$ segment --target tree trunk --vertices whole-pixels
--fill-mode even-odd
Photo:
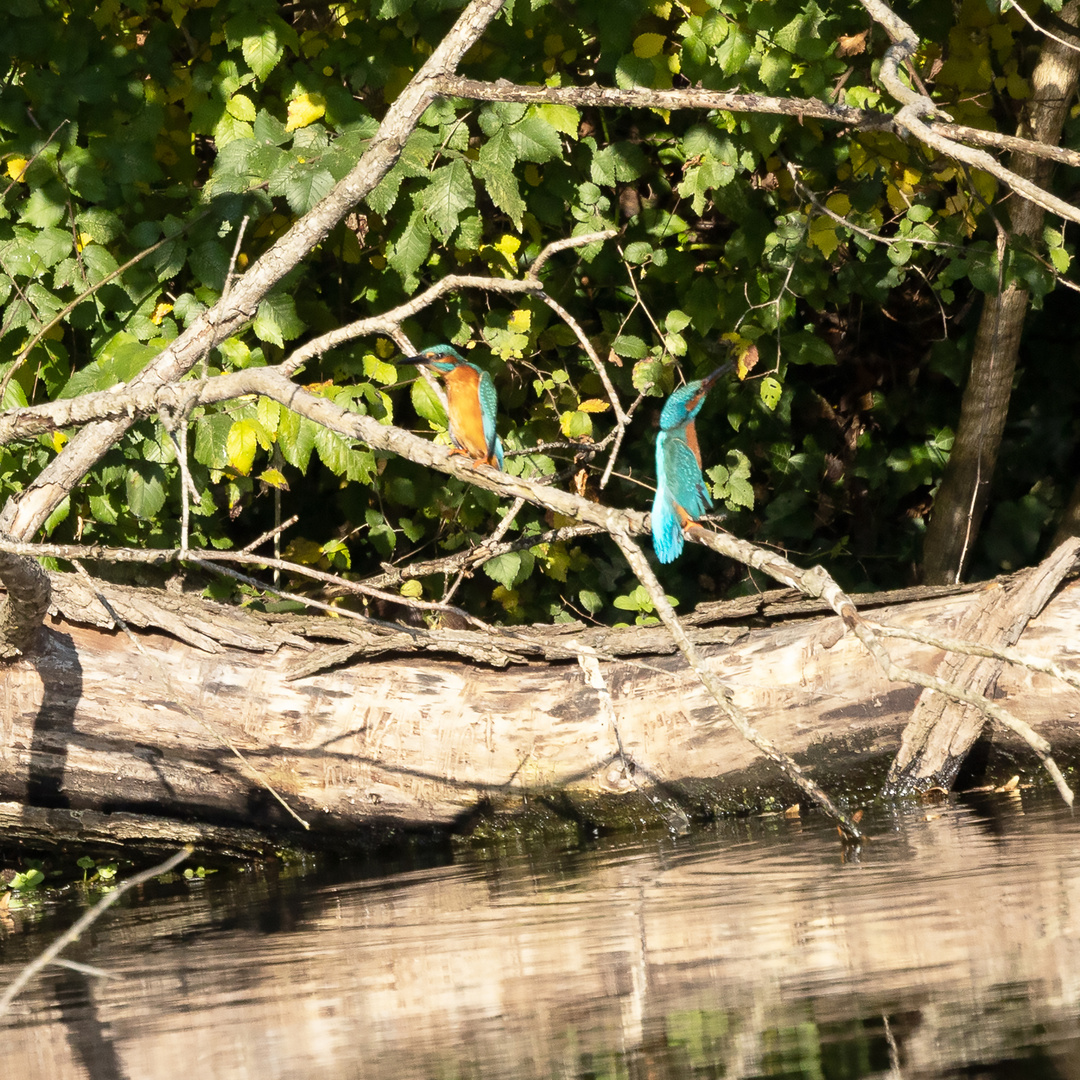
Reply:
[[[1012,282],[999,294],[986,296],[975,343],[969,380],[964,393],[955,443],[934,503],[924,548],[923,577],[927,583],[939,584],[961,580],[984,514],[1005,423],[1023,324],[1030,294]],[[1045,39],[1032,80],[1032,95],[1018,134],[1051,145],[1057,145],[1080,72],[1080,52],[1052,38]],[[1010,218],[1013,237],[1039,245],[1045,213],[1041,208],[1013,194]],[[1013,153],[1010,167],[1022,176],[1046,187],[1053,164],[1047,160]],[[1072,0],[1062,8],[1060,20],[1075,28],[1080,10],[1080,0]]]

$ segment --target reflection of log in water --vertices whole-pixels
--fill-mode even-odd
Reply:
[[[889,1067],[883,1016],[888,1017],[906,1075],[942,1075],[1030,1052],[1039,1043],[1056,1053],[1074,1039],[1080,1007],[1080,825],[1053,801],[1018,794],[978,811],[964,807],[872,814],[867,829],[877,837],[854,863],[843,864],[829,825],[773,818],[720,825],[713,836],[678,842],[655,837],[536,860],[493,860],[302,892],[286,880],[210,881],[200,890],[115,913],[72,957],[108,967],[124,979],[94,985],[94,1004],[128,1076],[163,1077],[181,1055],[207,1062],[207,1077],[252,1075],[387,1078],[422,1076],[516,1077],[636,1075],[634,1063],[650,1062],[655,1076],[724,1075],[806,1075],[830,1053],[865,1059],[867,1073]],[[25,1026],[3,1031],[8,1063],[34,1060],[42,1075],[76,1075],[57,1015],[42,1007],[50,990],[44,983],[17,1003]],[[21,959],[7,954],[2,982]],[[29,954],[33,942],[11,939]]]
[[[679,656],[664,651],[662,631],[573,631],[573,636],[621,659],[601,664],[626,758],[595,690],[575,663],[543,659],[551,639],[503,656],[507,667],[393,653],[291,679],[288,672],[311,662],[311,640],[328,621],[299,620],[276,629],[279,647],[250,631],[248,648],[231,626],[232,646],[216,646],[200,631],[196,646],[159,634],[143,632],[141,653],[122,635],[59,621],[46,633],[66,646],[4,667],[0,738],[0,797],[23,802],[30,779],[39,785],[45,746],[58,764],[48,775],[52,813],[40,816],[17,805],[0,806],[0,822],[16,836],[44,829],[58,835],[139,836],[248,849],[296,827],[223,742],[226,738],[333,845],[345,844],[404,827],[451,827],[485,804],[520,808],[556,791],[570,797],[563,807],[595,823],[624,821],[650,809],[635,793],[646,785],[690,814],[760,806],[771,796],[794,801],[776,770],[717,717],[715,705]],[[887,681],[838,618],[828,615],[750,631],[725,625],[694,627],[696,642],[760,732],[794,756],[822,785],[838,794],[871,795],[895,752],[917,690]],[[1060,756],[1077,744],[1080,694],[1021,668],[1006,668],[996,685],[1012,711],[1049,738]],[[1061,591],[1025,632],[1022,647],[1067,663],[1075,654],[1075,628],[1080,622],[1080,584]],[[969,591],[865,613],[948,637],[978,595]],[[942,656],[934,647],[893,641],[889,646],[898,664],[933,672]],[[1037,771],[1037,758],[1015,740],[994,734],[1017,767]],[[63,806],[79,811],[138,813],[149,820],[67,813]],[[481,648],[481,635],[453,632],[460,649]],[[216,834],[213,823],[258,830],[257,834]]]

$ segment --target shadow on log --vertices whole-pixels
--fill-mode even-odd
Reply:
[[[253,852],[289,845],[329,848],[378,847],[412,832],[438,836],[474,827],[485,812],[527,812],[541,806],[592,830],[649,819],[675,827],[720,813],[776,808],[798,800],[798,791],[725,722],[695,673],[656,629],[535,628],[495,641],[480,632],[371,631],[343,620],[259,615],[166,594],[101,585],[112,604],[144,616],[138,641],[98,625],[92,604],[53,575],[59,613],[47,623],[37,651],[2,667],[0,821],[12,838],[130,842]],[[842,620],[783,590],[747,601],[704,607],[684,620],[696,647],[756,727],[842,802],[852,807],[876,796],[901,742],[919,691],[888,679]],[[992,690],[1018,718],[1038,728],[1065,761],[1078,749],[1080,690],[1022,666],[1005,665]],[[859,598],[864,619],[931,635],[955,638],[1000,582],[985,586]],[[1072,583],[1053,596],[1023,634],[1024,650],[1075,668],[1080,584]],[[609,709],[576,661],[549,658],[567,638],[602,649]],[[895,664],[933,674],[944,658],[936,646],[898,639],[890,645]],[[1038,759],[1022,741],[995,726],[993,737],[1008,770],[1038,772]],[[268,783],[310,827],[304,831],[269,794]],[[745,621],[750,602],[759,613],[752,628],[730,622],[735,611]]]

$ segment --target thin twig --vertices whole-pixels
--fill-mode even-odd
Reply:
[[[99,919],[104,912],[132,888],[145,883],[172,870],[193,853],[193,846],[187,845],[161,863],[126,879],[101,897],[98,902],[36,958],[26,965],[0,998],[0,1015],[7,1014],[13,1001],[34,976],[55,960],[62,950],[77,939]]]
[[[745,714],[734,702],[696,649],[667,599],[663,589],[640,549],[627,532],[613,529],[612,535],[639,581],[649,594],[657,614],[668,629],[687,661],[726,717],[743,737],[777,765],[799,788],[836,821],[848,838],[857,843],[864,837],[856,824],[814,781],[807,777],[793,760],[753,727]]]
[[[1067,670],[1049,659],[1008,647],[995,647],[976,642],[932,635],[901,627],[894,627],[868,620],[866,624],[876,633],[882,637],[915,641],[945,651],[996,659],[1050,675],[1080,690],[1080,674]]]
[[[1002,13],[1013,10],[1036,31],[1057,42],[1068,49],[1080,52],[1080,46],[1064,39],[1038,24],[1024,9],[1022,5],[1014,0],[1007,0],[1002,6]]]

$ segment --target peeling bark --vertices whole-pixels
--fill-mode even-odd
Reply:
[[[446,652],[390,652],[296,678],[297,671],[341,632],[341,620],[253,616],[249,634],[223,621],[216,651],[208,651],[183,614],[170,616],[177,599],[166,595],[153,621],[170,622],[176,636],[141,631],[137,649],[125,634],[53,618],[38,652],[0,667],[0,798],[27,808],[23,814],[4,808],[4,821],[20,820],[20,836],[55,826],[71,837],[83,812],[93,814],[91,832],[108,831],[108,814],[117,813],[117,836],[157,844],[173,841],[256,850],[282,843],[335,848],[380,842],[410,829],[443,834],[463,827],[488,807],[513,810],[544,803],[602,825],[705,817],[719,810],[744,810],[801,797],[774,765],[721,718],[716,702],[680,656],[649,653],[655,629],[605,630],[587,641],[620,659],[599,661],[603,694],[574,661],[546,661],[560,635],[532,629],[536,643],[503,668],[463,661],[448,650],[476,647],[485,634],[458,630],[442,642]],[[689,628],[696,648],[761,734],[783,747],[816,782],[849,801],[872,796],[889,765],[915,702],[917,689],[889,681],[840,617],[828,615],[755,630],[716,624]],[[1056,753],[1076,752],[1080,739],[1080,692],[1026,669],[1009,667],[996,680],[1012,711],[1054,740]],[[1075,627],[1080,619],[1080,583],[1057,594],[1024,636],[1024,649],[1067,662],[1075,656]],[[950,636],[984,594],[971,591],[871,610],[877,620]],[[941,661],[937,647],[893,641],[896,662],[930,673]],[[303,833],[231,752],[227,739],[312,827]],[[1039,761],[1025,745],[1006,733],[1005,746],[1036,773]],[[217,613],[205,608],[197,634],[212,637]],[[148,597],[138,594],[124,609],[149,611]]]

